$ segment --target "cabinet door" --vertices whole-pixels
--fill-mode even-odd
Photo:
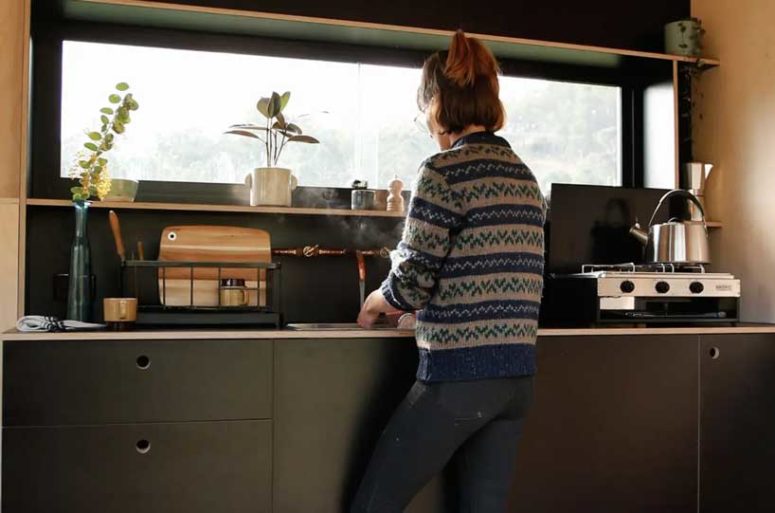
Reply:
[[[259,419],[271,417],[272,341],[239,340],[165,340],[161,341],[88,341],[10,342],[4,344],[3,381],[3,425],[8,426],[29,426],[206,420]]]
[[[3,428],[2,511],[18,513],[258,513],[269,512],[271,507],[271,421],[236,421],[232,422],[130,425],[79,427]]]
[[[538,342],[538,370],[534,405],[528,416],[517,459],[517,467],[510,511],[540,513],[593,512],[598,513],[687,513],[696,511],[697,477],[697,426],[698,336],[600,336],[566,337],[541,337]]]
[[[414,339],[390,339],[376,340],[351,339],[347,340],[288,340],[276,345],[275,428],[274,457],[275,470],[274,509],[279,513],[339,513],[346,511],[360,481],[377,439],[398,404],[412,385],[417,363]],[[444,512],[442,480],[436,479],[421,492],[407,509],[407,513]]]
[[[775,334],[729,335],[702,336],[701,358],[700,513],[724,513],[739,511],[749,513],[774,511],[775,507],[773,495],[773,477],[775,473]]]

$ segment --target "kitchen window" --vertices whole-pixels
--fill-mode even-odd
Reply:
[[[421,161],[436,150],[432,140],[417,127],[415,95],[420,76],[420,69],[387,65],[74,41],[62,42],[61,146],[60,176],[66,177],[74,156],[82,144],[84,130],[95,125],[103,99],[118,81],[127,81],[141,106],[110,158],[112,176],[148,181],[240,184],[249,170],[264,164],[263,148],[259,142],[223,133],[230,124],[260,121],[255,102],[272,91],[292,91],[287,115],[322,143],[318,145],[289,144],[279,163],[294,170],[302,186],[345,187],[355,178],[368,180],[371,186],[384,188],[395,175],[410,184]],[[546,192],[553,182],[614,185],[622,185],[622,156],[621,87],[506,76],[501,79],[502,98],[507,110],[507,124],[501,133],[534,171]],[[100,73],[93,73],[94,63],[99,63]]]

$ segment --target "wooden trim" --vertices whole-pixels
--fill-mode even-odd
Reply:
[[[312,339],[316,340],[341,339],[414,338],[414,331],[410,330],[387,329],[369,330],[362,329],[342,330],[268,330],[182,330],[109,332],[105,331],[61,333],[22,333],[12,330],[0,336],[2,341],[16,341],[89,340],[97,342],[104,340],[156,340],[271,339]],[[727,327],[631,328],[542,329],[538,330],[538,337],[579,336],[670,335],[748,334],[775,334],[775,325],[746,325]]]
[[[91,208],[103,208],[133,210],[191,211],[196,212],[227,212],[261,214],[339,216],[373,217],[392,218],[404,218],[406,214],[401,212],[394,212],[371,210],[328,209],[285,207],[256,207],[235,205],[194,204],[178,203],[136,202],[118,202],[96,201],[91,204]],[[27,199],[25,205],[36,206],[59,207],[71,207],[73,203],[69,200],[43,199]]]
[[[31,0],[24,0],[23,55],[21,112],[22,111],[20,131],[21,136],[20,159],[19,201],[18,260],[17,295],[17,318],[25,315],[26,289],[26,221],[27,217],[26,204],[29,176],[29,142],[30,92],[31,12]]]
[[[674,160],[674,185],[676,189],[680,186],[680,150],[681,146],[680,133],[680,118],[679,75],[678,62],[674,61],[672,65],[673,71],[673,90],[674,112],[674,137],[675,141]]]
[[[371,30],[381,30],[430,36],[451,36],[454,31],[378,23],[285,14],[212,7],[185,5],[137,0],[72,0],[78,2],[131,7],[138,7],[215,15],[227,15],[287,22],[312,23],[335,27],[357,28]],[[471,36],[490,42],[580,51],[681,62],[697,62],[698,58],[653,52],[649,52],[570,43],[554,42],[522,38],[474,33],[470,33]],[[702,58],[698,60],[705,66],[720,66],[720,61],[713,58]]]

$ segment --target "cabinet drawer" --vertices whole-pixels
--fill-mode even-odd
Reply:
[[[10,342],[4,344],[3,403],[4,426],[47,426],[54,425],[206,420],[260,419],[271,418],[272,342],[244,340],[188,341],[171,340],[167,341],[100,341]]]
[[[263,513],[271,510],[271,421],[228,421],[222,422],[155,424],[78,427],[3,428],[2,511],[21,513],[41,512],[52,513],[214,513]]]

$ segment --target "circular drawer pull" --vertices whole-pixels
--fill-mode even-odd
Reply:
[[[149,452],[151,447],[151,445],[150,441],[144,439],[140,439],[136,444],[136,448],[137,452],[141,454],[145,454]]]
[[[720,349],[714,346],[710,348],[709,353],[711,359],[718,359],[720,355]]]
[[[136,362],[137,367],[142,370],[147,370],[150,366],[150,358],[145,355],[141,355],[137,357]]]

